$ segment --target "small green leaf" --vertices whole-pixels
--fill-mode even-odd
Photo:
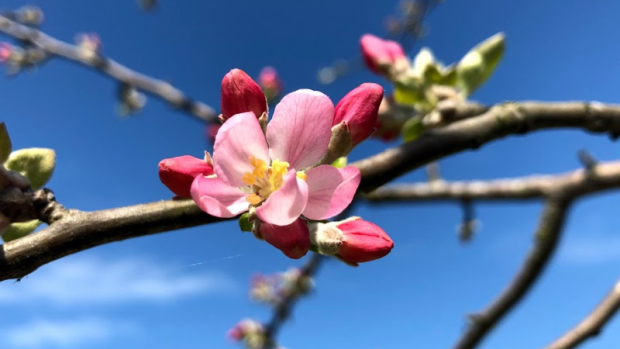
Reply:
[[[249,220],[249,212],[248,214],[247,212],[240,216],[239,220],[239,224],[241,231],[246,232],[251,232],[253,227],[253,225]]]
[[[424,93],[422,89],[413,88],[409,88],[401,85],[396,85],[394,91],[394,99],[396,103],[409,106],[413,106],[419,103],[424,101]]]
[[[5,232],[2,236],[2,239],[7,242],[26,236],[30,234],[37,229],[37,228],[42,222],[38,220],[33,220],[25,222],[17,223],[12,223]]]
[[[458,79],[456,67],[455,66],[451,66],[447,68],[442,72],[442,79],[440,83],[439,84],[448,86],[452,86],[456,85]]]
[[[0,122],[0,164],[4,163],[8,158],[10,153],[12,152],[12,145],[11,140],[4,122]]]
[[[414,75],[421,77],[425,74],[424,73],[429,65],[435,65],[435,59],[430,49],[424,46],[418,53],[415,57],[413,61],[413,69]]]
[[[333,166],[340,169],[345,167],[347,164],[347,159],[346,155],[335,160],[332,164],[332,166]]]
[[[441,84],[443,80],[443,76],[441,70],[440,72],[440,67],[434,64],[429,64],[424,71],[424,79],[426,83]]]
[[[420,117],[415,117],[408,120],[403,126],[402,130],[403,140],[405,143],[410,142],[418,138],[425,130],[424,126]]]
[[[20,173],[30,180],[32,189],[38,189],[42,187],[48,182],[52,175],[55,168],[55,158],[56,156],[54,150],[42,148],[29,148],[27,149],[22,149],[11,153],[6,163],[6,168]]]
[[[461,88],[466,96],[472,95],[470,94],[482,85],[491,75],[502,58],[505,46],[505,38],[503,33],[498,33],[477,45],[466,54],[457,65],[458,84]]]

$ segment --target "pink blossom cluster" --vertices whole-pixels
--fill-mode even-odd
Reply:
[[[160,179],[179,197],[191,197],[200,209],[213,216],[230,219],[248,211],[254,235],[266,241],[291,258],[301,258],[314,246],[321,250],[321,239],[312,241],[311,236],[324,236],[310,231],[309,224],[326,220],[342,212],[352,201],[361,179],[360,171],[354,166],[339,168],[332,165],[327,154],[336,134],[346,140],[346,152],[370,136],[377,121],[377,114],[383,95],[383,90],[378,84],[366,83],[349,92],[335,107],[330,99],[321,92],[304,89],[287,94],[277,105],[269,122],[267,99],[261,87],[242,70],[234,69],[224,77],[222,84],[220,120],[223,124],[215,136],[213,158],[207,154],[204,160],[187,156],[163,160],[160,164]],[[369,234],[363,219],[346,224],[329,226],[331,235],[337,234],[338,248],[322,249],[345,260],[352,246],[347,236],[358,236],[360,229],[365,231],[364,243],[358,244],[356,253],[361,253],[375,242],[381,246],[371,247],[372,258],[354,258],[350,264],[380,258],[390,252],[393,243],[380,228],[372,230],[375,235]]]

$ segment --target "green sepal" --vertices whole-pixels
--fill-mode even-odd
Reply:
[[[42,221],[36,220],[31,220],[31,221],[16,223],[12,223],[7,229],[2,236],[3,242],[8,242],[28,235],[35,231]]]
[[[249,212],[248,214],[247,212],[240,216],[239,221],[239,226],[242,232],[251,232],[253,227],[252,221],[251,223],[249,220]]]
[[[0,122],[0,164],[4,163],[8,158],[12,150],[12,145],[10,137],[8,131],[4,122]]]
[[[335,160],[331,165],[339,169],[346,167],[347,163],[347,158],[346,155]]]
[[[421,117],[415,117],[410,119],[404,124],[402,129],[403,141],[404,143],[410,142],[416,139],[424,132],[425,128],[423,123]]]
[[[7,169],[18,172],[30,180],[32,189],[38,189],[44,186],[50,179],[55,169],[55,160],[56,156],[54,150],[43,148],[28,148],[12,152],[5,164]]]

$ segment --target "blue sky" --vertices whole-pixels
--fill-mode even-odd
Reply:
[[[239,232],[233,221],[101,246],[45,266],[19,283],[0,283],[0,348],[234,348],[224,333],[244,316],[267,320],[270,311],[249,301],[247,291],[251,274],[281,271],[303,262],[290,260],[271,247]],[[332,261],[317,276],[318,291],[299,305],[294,319],[281,331],[281,343],[290,348],[449,348],[463,330],[465,314],[481,309],[501,290],[519,266],[531,242],[541,205],[537,203],[478,204],[475,208],[483,229],[470,245],[461,246],[454,232],[462,214],[457,204],[361,206],[357,214],[382,226],[395,240],[395,248],[387,258],[353,269]],[[80,32],[97,32],[102,39],[105,53],[132,68],[171,81],[192,96],[217,108],[221,77],[232,68],[240,68],[255,76],[265,64],[277,67],[289,92],[302,87],[322,90],[336,101],[361,82],[385,82],[368,72],[359,72],[326,87],[317,83],[316,70],[338,59],[358,56],[358,38],[364,33],[383,34],[382,19],[396,10],[396,1],[345,0],[283,1],[163,1],[159,12],[142,14],[133,2],[35,1],[46,13],[45,31],[69,42]],[[48,147],[57,151],[57,170],[49,186],[65,206],[89,211],[170,198],[171,194],[158,182],[157,165],[161,159],[186,154],[200,156],[206,146],[201,125],[151,97],[143,113],[127,120],[115,115],[114,83],[84,68],[55,60],[33,72],[0,81],[2,120],[7,123],[15,148]],[[619,103],[620,52],[613,33],[620,31],[620,3],[611,0],[541,1],[446,0],[428,19],[429,34],[423,41],[445,64],[457,60],[474,44],[501,30],[507,34],[507,52],[494,77],[472,97],[487,104],[510,100],[593,100]],[[480,348],[527,348],[544,346],[578,322],[598,302],[620,275],[620,239],[616,230],[617,193],[584,200],[573,208],[558,254],[525,302],[505,320]],[[441,173],[448,179],[486,179],[568,171],[579,166],[575,152],[585,147],[601,160],[615,160],[620,153],[615,143],[577,131],[556,131],[506,139],[441,161]],[[620,340],[619,320],[614,320],[600,337],[582,346],[589,349],[615,347]],[[372,140],[354,151],[353,159],[365,157],[387,146]],[[424,180],[422,170],[399,178],[399,182]],[[4,0],[3,8],[16,8],[26,3],[20,0]]]

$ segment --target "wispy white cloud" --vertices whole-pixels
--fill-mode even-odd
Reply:
[[[188,268],[174,268],[167,264],[140,258],[128,258],[117,260],[107,260],[88,257],[78,257],[54,262],[44,267],[17,283],[0,283],[0,304],[13,304],[21,302],[32,303],[38,301],[47,303],[66,304],[103,303],[108,304],[135,301],[167,301],[201,294],[227,293],[236,289],[235,283],[225,275],[212,273],[188,273]]]
[[[579,237],[568,240],[560,247],[559,256],[560,261],[569,264],[596,264],[612,262],[618,262],[620,259],[620,238],[607,236],[591,236],[589,237]]]
[[[110,321],[99,318],[79,318],[73,320],[53,321],[37,319],[27,323],[8,328],[2,331],[2,340],[12,348],[23,348],[58,347],[62,348],[101,342],[117,336],[130,335],[139,331],[138,327],[129,323]]]

